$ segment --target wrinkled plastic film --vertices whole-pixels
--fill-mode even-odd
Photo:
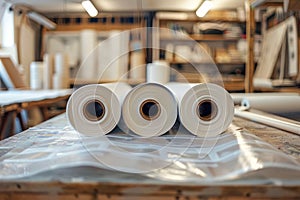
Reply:
[[[26,131],[16,136],[0,142],[0,179],[10,179],[26,177],[51,169],[55,169],[68,167],[89,166],[106,169],[130,172],[141,172],[153,165],[153,160],[156,163],[164,163],[164,167],[158,166],[153,166],[153,170],[149,170],[145,175],[157,179],[178,182],[178,181],[191,182],[211,182],[231,180],[236,180],[246,177],[259,178],[260,173],[268,174],[268,180],[275,181],[288,178],[295,179],[299,178],[300,164],[291,158],[255,136],[241,130],[237,127],[232,126],[226,133],[214,137],[206,138],[192,137],[184,132],[176,137],[176,142],[171,142],[173,137],[169,135],[149,138],[134,137],[115,130],[113,133],[105,136],[89,137],[83,138],[68,124],[64,115],[61,116]],[[115,161],[108,162],[102,162],[100,158],[104,158],[108,161],[110,159]],[[279,170],[283,173],[273,173]],[[121,161],[126,159],[126,163]],[[282,178],[280,174],[285,174]],[[181,151],[184,147],[185,151]]]

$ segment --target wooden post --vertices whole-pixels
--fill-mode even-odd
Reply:
[[[255,9],[251,8],[251,4],[250,0],[246,1],[245,0],[246,18],[246,26],[247,46],[247,58],[246,62],[245,79],[245,91],[246,93],[250,93],[254,91],[253,84],[254,64],[254,43],[255,27],[254,10]]]

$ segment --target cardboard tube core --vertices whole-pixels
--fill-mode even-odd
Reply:
[[[217,105],[211,100],[204,100],[200,102],[199,101],[197,108],[197,114],[200,119],[204,121],[210,121],[216,117],[217,113]]]
[[[91,100],[86,103],[83,108],[83,113],[86,118],[87,119],[91,121],[98,121],[102,119],[104,117],[105,113],[105,107],[103,103],[101,101],[94,99],[95,100]]]
[[[161,113],[161,109],[160,104],[156,101],[152,99],[148,99],[150,100],[145,100],[141,105],[139,111],[142,117],[147,120],[153,120],[159,117],[160,113]]]

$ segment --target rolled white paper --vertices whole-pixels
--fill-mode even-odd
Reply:
[[[177,116],[177,103],[175,98],[171,91],[164,86],[159,84],[153,83],[145,83],[137,86],[133,88],[131,92],[127,95],[124,101],[122,109],[122,113],[123,119],[127,127],[134,133],[144,137],[158,136],[163,134],[169,131],[175,123]]]
[[[152,63],[147,64],[147,82],[150,82],[164,84],[168,83],[170,80],[170,67],[167,61],[155,61]]]
[[[248,99],[250,100],[258,98],[275,98],[285,96],[289,96],[287,97],[294,96],[299,96],[299,94],[297,93],[292,93],[274,92],[268,92],[264,93],[230,93],[231,96],[234,101],[234,104],[237,105],[241,105],[242,100],[244,99]]]
[[[168,43],[166,46],[165,53],[165,59],[170,62],[174,61],[173,55],[174,51],[174,45],[172,43]]]
[[[283,113],[300,112],[300,96],[292,94],[288,96],[284,96],[284,93],[282,97],[280,95],[279,93],[278,96],[249,96],[242,99],[241,105],[247,107],[263,111],[270,113]]]
[[[55,63],[54,67],[53,84],[53,89],[62,89],[69,88],[69,79],[70,75],[69,66],[69,62],[68,55],[64,53],[59,53],[55,54]]]
[[[95,30],[89,29],[85,29],[80,32],[80,37],[81,57],[81,64],[78,73],[77,77],[83,79],[91,80],[99,78],[97,76],[97,67],[96,69],[97,63],[97,54],[94,50],[98,43],[97,42],[97,31]]]
[[[121,113],[121,106],[124,99],[131,89],[129,85],[125,83],[109,83],[107,84],[93,84],[84,86],[76,90],[71,96],[68,102],[66,110],[68,119],[72,127],[80,133],[86,135],[91,136],[100,135],[104,135],[108,133],[113,130],[120,121]]]
[[[43,62],[32,62],[30,65],[30,88],[33,89],[42,89],[43,87]]]
[[[221,133],[225,131],[233,120],[234,112],[234,106],[233,101],[229,93],[223,88],[215,84],[209,83],[196,84],[182,83],[169,83],[165,85],[176,95],[178,101],[179,117],[180,121],[185,128],[193,134],[202,137],[211,137],[216,136]]]
[[[131,52],[130,57],[130,71],[129,73],[130,79],[143,80],[145,80],[146,74],[145,59],[145,55],[143,51],[141,50],[137,51],[135,51]]]
[[[98,65],[98,75],[97,79],[104,81],[114,81],[122,79],[124,80],[127,79],[128,66],[129,54],[128,55],[129,49],[129,31],[122,31],[124,32],[116,31],[111,31],[108,38],[98,44],[97,48],[98,54],[98,61],[97,59]]]
[[[175,48],[175,61],[180,62],[186,62],[190,60],[192,54],[191,47],[186,45],[177,45]]]
[[[300,135],[300,126],[298,121],[288,120],[284,119],[284,120],[280,118],[275,118],[279,116],[272,116],[272,114],[266,114],[268,115],[263,114],[259,114],[246,111],[238,109],[235,109],[235,115],[252,121],[260,123],[287,131]]]
[[[54,58],[52,54],[45,54],[43,58],[44,69],[43,70],[43,88],[46,89],[52,89],[53,87],[53,80],[54,62]]]

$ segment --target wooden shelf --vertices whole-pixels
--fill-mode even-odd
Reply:
[[[214,64],[219,65],[243,65],[246,63],[241,61],[242,62],[215,62],[217,61],[213,62],[184,62],[170,61],[172,62],[168,62],[172,65],[183,65],[188,64],[203,65],[216,65]]]
[[[229,91],[244,91],[245,89],[245,87],[244,76],[240,75],[225,75],[222,77],[223,85],[224,83],[224,88]],[[187,81],[191,83],[198,83],[205,82],[205,80],[202,75],[195,73],[181,73],[182,76],[178,77],[177,76],[177,81],[180,82],[185,82]],[[207,77],[206,76],[207,80],[212,80],[211,78]],[[220,80],[215,80],[218,81]]]
[[[247,21],[240,21],[237,17],[236,12],[227,11],[227,12],[211,11],[203,18],[195,17],[194,13],[190,14],[190,13],[185,14],[173,12],[167,12],[157,13],[156,19],[157,21],[156,25],[163,28],[176,29],[182,30],[182,32],[162,31],[157,34],[156,42],[161,48],[168,44],[172,44],[174,47],[174,52],[176,53],[176,47],[180,45],[185,45],[190,47],[195,46],[198,44],[206,44],[202,47],[211,58],[203,61],[199,60],[194,62],[186,59],[180,59],[176,60],[176,55],[172,58],[166,55],[167,51],[154,51],[154,58],[157,59],[165,57],[170,58],[169,64],[180,72],[181,76],[177,77],[177,81],[186,81],[194,83],[207,81],[211,82],[215,77],[203,77],[204,73],[200,75],[191,67],[188,65],[200,66],[204,69],[207,69],[207,75],[209,75],[211,66],[215,66],[224,74],[219,74],[223,77],[223,81],[225,88],[231,91],[245,91],[245,76],[237,74],[230,74],[236,69],[246,68],[246,62],[236,54],[228,50],[235,50],[232,45],[236,45],[240,39],[244,38],[237,34],[233,37],[235,35],[223,34],[207,34],[193,33],[194,27],[195,24],[201,22],[221,22],[234,24],[243,29]],[[224,53],[224,59],[221,59],[222,53]],[[232,61],[230,58],[230,53],[232,53]]]
[[[131,85],[135,85],[140,84],[146,82],[146,80],[144,79],[138,79],[140,80],[135,79],[119,80],[99,80],[83,79],[76,79],[72,78],[72,80],[71,78],[69,82],[71,86],[72,85],[79,85],[96,84],[108,83],[119,82],[125,82]]]
[[[171,42],[178,41],[192,41],[190,42],[197,41],[231,41],[235,42],[242,38],[238,37],[227,37],[223,35],[211,34],[204,35],[200,34],[182,35],[178,35],[180,34],[172,36],[172,35],[167,36],[163,36],[159,39],[162,41],[173,41]]]
[[[161,21],[165,21],[188,22],[219,22],[240,23],[245,23],[245,21],[241,21],[236,15],[236,11],[232,10],[212,10],[207,13],[205,17],[200,18],[196,16],[195,12],[159,12],[156,14],[156,18]]]
[[[193,34],[189,36],[191,37],[191,38],[197,41],[236,41],[242,38],[239,37],[227,37],[223,35],[211,34],[204,35],[202,34]]]
[[[258,92],[277,92],[292,93],[299,93],[300,95],[300,87],[281,87],[267,88],[263,88],[255,87],[255,91]]]

